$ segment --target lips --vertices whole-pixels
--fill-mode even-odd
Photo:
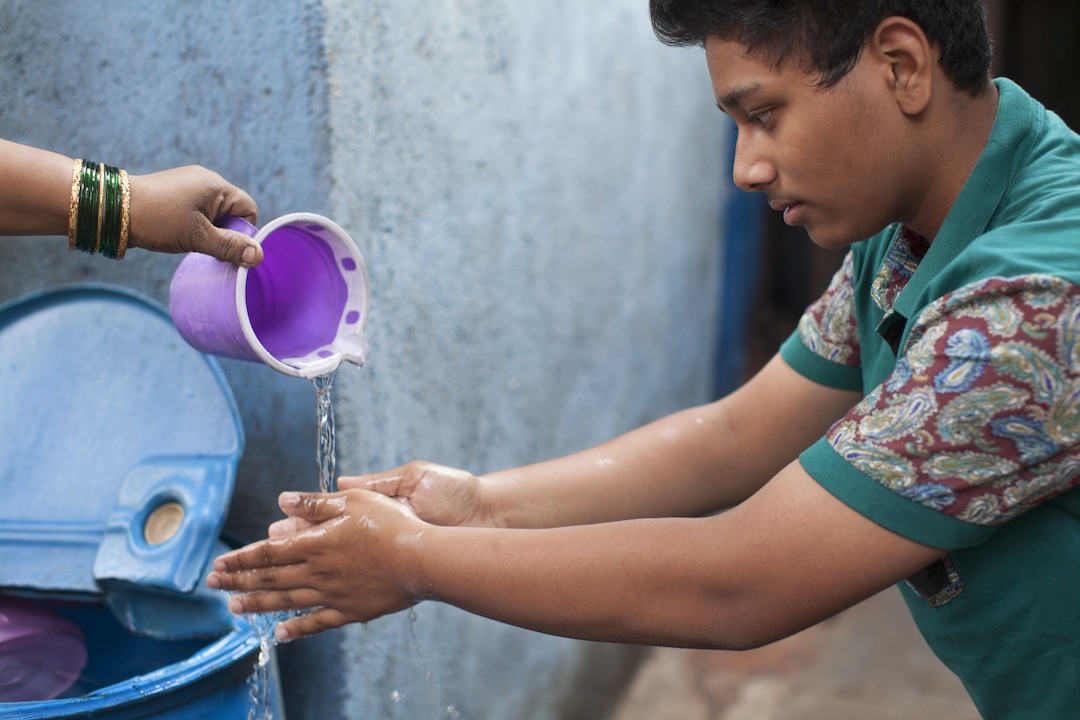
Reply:
[[[789,225],[797,225],[802,215],[802,209],[805,205],[800,201],[789,199],[770,199],[769,204],[772,209],[783,214],[784,222]]]

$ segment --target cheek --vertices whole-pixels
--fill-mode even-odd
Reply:
[[[879,147],[856,125],[839,121],[827,125],[814,134],[813,138],[806,138],[800,151],[804,156],[804,166],[815,176],[805,179],[812,181],[817,191],[853,200],[861,196],[867,201],[879,192],[882,181],[882,161]]]
[[[815,188],[822,190],[854,167],[857,154],[852,147],[849,128],[832,114],[818,111],[785,118],[781,134],[775,137],[775,147],[778,151],[778,163],[791,180],[797,180],[807,190]]]
[[[818,153],[833,165],[848,171],[854,170],[868,163],[868,149],[864,134],[858,124],[848,122],[840,118],[836,118],[819,129]]]

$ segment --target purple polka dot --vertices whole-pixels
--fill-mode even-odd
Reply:
[[[346,316],[345,320],[346,324],[356,324],[359,320],[361,314],[357,311],[350,311]]]
[[[352,258],[346,257],[341,260],[342,267],[346,270],[351,271],[355,270],[357,266],[355,261]]]
[[[329,350],[325,349],[318,352],[319,357],[324,358],[331,357],[334,353]]]

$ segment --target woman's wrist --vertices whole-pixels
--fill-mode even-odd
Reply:
[[[100,253],[106,257],[119,260],[124,257],[128,244],[130,224],[130,187],[127,173],[121,169],[101,163],[84,160],[75,160],[73,164],[69,205],[68,232],[68,245],[70,249],[92,254]]]

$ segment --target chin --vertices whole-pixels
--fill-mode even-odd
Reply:
[[[849,246],[863,238],[854,238],[846,234],[832,233],[816,231],[812,231],[808,228],[804,228],[813,243],[825,249],[837,249]]]

